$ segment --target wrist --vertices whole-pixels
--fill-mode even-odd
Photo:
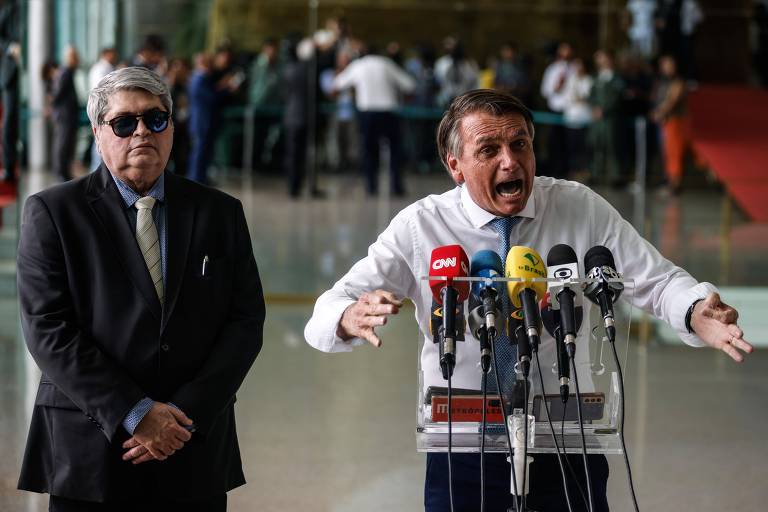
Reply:
[[[696,300],[691,304],[686,313],[685,320],[685,326],[689,334],[695,334],[695,331],[692,325],[692,321],[694,317],[695,308],[699,302],[703,301],[705,299],[701,298]]]

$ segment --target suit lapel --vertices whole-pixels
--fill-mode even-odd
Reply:
[[[119,259],[125,268],[128,275],[141,293],[153,315],[159,320],[161,316],[161,306],[144,259],[136,242],[135,235],[131,230],[125,215],[125,204],[106,167],[103,165],[93,174],[87,193],[90,204],[105,230],[107,235],[112,241]]]
[[[166,301],[162,320],[161,333],[164,328],[174,309],[183,280],[195,217],[194,201],[188,197],[186,188],[182,179],[170,173],[166,173],[165,190],[167,209],[167,223],[166,230],[168,238]]]

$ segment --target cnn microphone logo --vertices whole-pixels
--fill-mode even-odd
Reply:
[[[453,268],[457,266],[457,257],[449,257],[451,258],[436,259],[432,264],[432,270],[440,270],[444,268]],[[468,269],[465,263],[462,260],[461,267],[464,272],[468,274]]]

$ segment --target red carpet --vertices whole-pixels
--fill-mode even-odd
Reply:
[[[704,159],[738,205],[753,221],[768,222],[768,91],[738,86],[702,86],[699,90],[691,94],[690,99],[694,144],[697,151]]]

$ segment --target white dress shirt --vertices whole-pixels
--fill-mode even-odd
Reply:
[[[376,55],[368,55],[351,62],[334,80],[334,89],[343,90],[351,87],[355,88],[356,107],[360,111],[391,111],[397,109],[399,105],[399,96],[401,92],[409,93],[415,89],[416,83],[410,75],[398,67],[391,59]]]
[[[550,109],[555,112],[563,112],[567,104],[567,97],[565,85],[572,74],[574,74],[574,69],[570,62],[563,60],[556,60],[546,68],[542,78],[540,94],[547,100],[547,104]]]
[[[465,187],[458,187],[439,195],[431,195],[412,204],[397,214],[388,227],[369,248],[367,257],[359,261],[333,287],[318,298],[313,315],[305,328],[305,338],[310,345],[324,352],[350,351],[355,345],[368,344],[365,340],[357,339],[346,342],[335,335],[343,311],[363,293],[382,289],[412,300],[416,307],[415,317],[424,343],[421,355],[424,387],[446,386],[439,369],[439,352],[428,332],[432,297],[428,283],[420,279],[427,274],[432,249],[440,246],[459,243],[471,258],[477,251],[488,249],[499,252],[499,237],[488,224],[496,217],[474,203]],[[518,216],[523,218],[511,231],[509,244],[533,247],[544,259],[554,245],[565,243],[574,248],[583,269],[583,255],[595,245],[604,245],[612,251],[619,272],[635,280],[634,305],[669,323],[686,343],[693,346],[702,346],[703,342],[694,334],[689,334],[685,326],[685,315],[691,303],[717,289],[709,283],[698,283],[685,271],[667,260],[628,223],[607,201],[587,187],[577,183],[545,177],[536,177],[531,197]],[[466,341],[457,343],[457,362],[452,386],[480,390],[479,343],[467,331]],[[547,393],[556,393],[558,388],[557,376],[550,371],[555,353],[553,339],[544,333],[539,351]],[[582,392],[593,391],[588,365],[589,353],[578,347],[587,336],[582,327],[577,344],[577,364]],[[585,299],[585,318],[589,318],[590,304]],[[532,371],[534,389],[538,388],[538,376]],[[412,342],[416,339],[390,342]]]

